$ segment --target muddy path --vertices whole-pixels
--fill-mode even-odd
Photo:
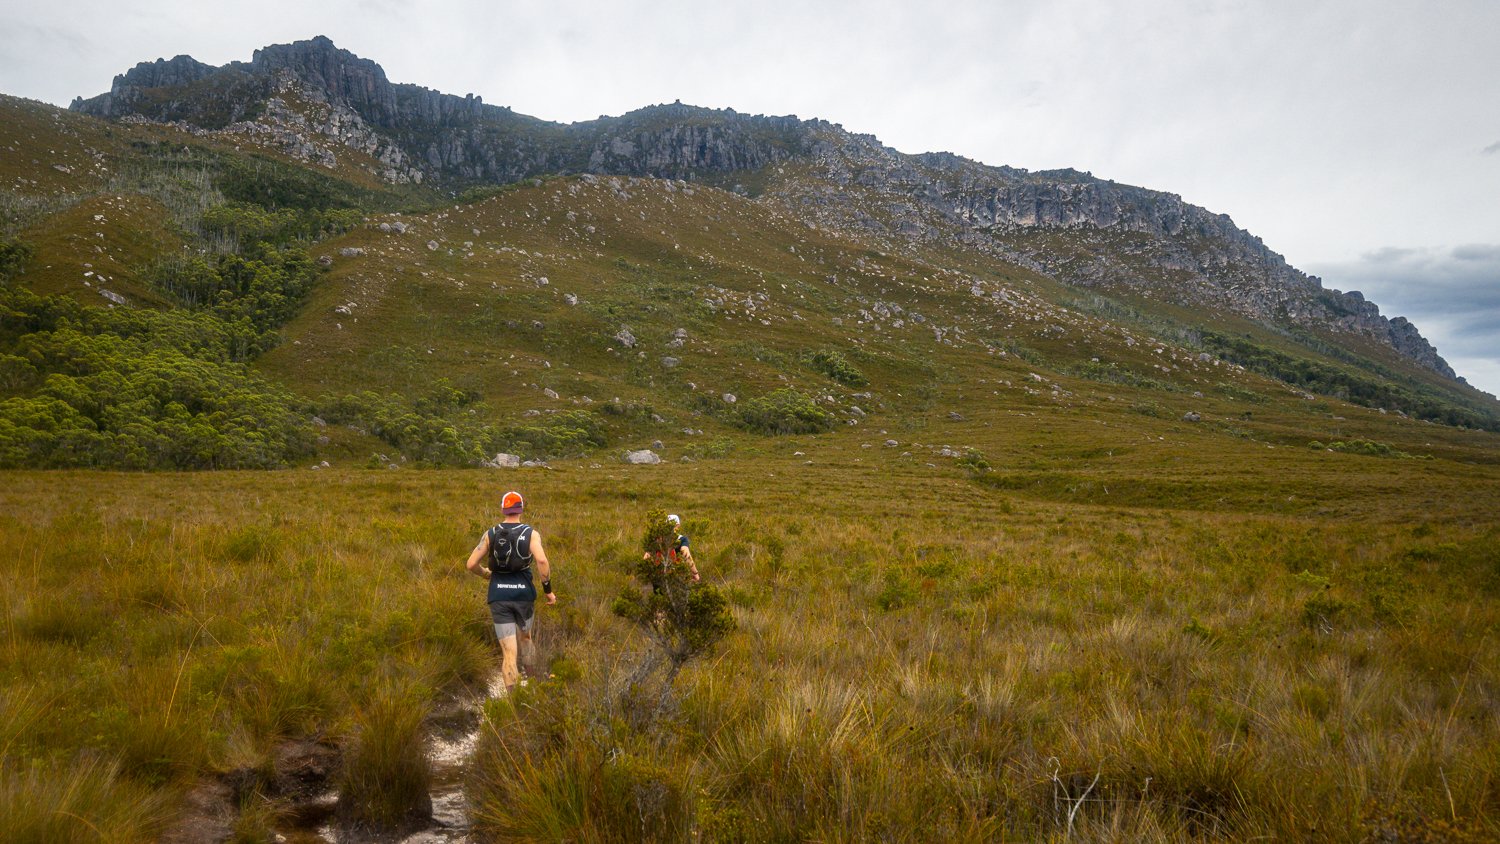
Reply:
[[[506,690],[498,671],[489,678],[484,691],[463,696],[437,709],[429,718],[426,751],[432,773],[432,815],[427,827],[400,835],[352,833],[337,826],[338,792],[328,790],[293,805],[275,839],[285,844],[456,844],[471,842],[464,774],[476,748],[483,725],[483,705],[486,700],[506,696]]]

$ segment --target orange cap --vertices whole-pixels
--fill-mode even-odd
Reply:
[[[519,514],[524,510],[525,504],[523,496],[518,491],[507,491],[502,497],[502,512],[507,515],[514,515]]]

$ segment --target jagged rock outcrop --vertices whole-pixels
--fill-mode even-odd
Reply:
[[[380,66],[320,38],[258,49],[250,60],[215,68],[185,56],[141,64],[116,78],[109,93],[72,103],[73,110],[109,118],[136,117],[250,137],[312,163],[333,167],[349,149],[368,157],[365,167],[391,183],[434,181],[450,187],[511,182],[548,173],[591,173],[695,180],[738,189],[741,181],[754,182],[765,199],[814,224],[897,245],[922,242],[973,249],[1082,287],[1125,287],[1133,292],[1226,309],[1258,321],[1359,334],[1386,344],[1406,358],[1452,379],[1453,371],[1407,319],[1387,319],[1361,296],[1325,289],[1226,216],[1186,203],[1178,195],[1108,181],[1076,170],[1039,171],[989,166],[946,152],[906,155],[826,121],[744,114],[673,103],[569,125],[548,122],[481,101],[389,81]],[[1062,240],[1038,235],[1066,231]]]

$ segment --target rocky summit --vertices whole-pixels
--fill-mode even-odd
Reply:
[[[390,81],[378,63],[357,56],[323,37],[256,50],[251,60],[214,67],[184,56],[140,64],[115,78],[109,92],[71,104],[73,111],[105,118],[170,124],[196,133],[254,141],[327,169],[350,161],[388,184],[429,184],[453,191],[556,174],[618,175],[680,180],[735,190],[818,228],[845,233],[896,251],[912,243],[976,251],[1078,288],[1231,312],[1280,331],[1309,332],[1380,344],[1426,370],[1457,380],[1453,370],[1410,321],[1385,317],[1358,293],[1331,290],[1298,269],[1226,216],[1186,203],[1178,195],[1118,183],[1073,170],[1037,171],[983,164],[948,153],[904,154],[825,120],[744,114],[673,103],[565,126],[520,114],[471,94],[459,96]]]

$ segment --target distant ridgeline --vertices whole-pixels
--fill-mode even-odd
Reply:
[[[1369,336],[1428,369],[1454,379],[1454,371],[1405,319],[1387,320],[1358,294],[1326,290],[1224,216],[1183,202],[1179,196],[1115,183],[1071,170],[1036,172],[984,165],[947,153],[905,155],[827,121],[753,115],[674,104],[648,107],[624,115],[565,125],[522,115],[470,95],[461,97],[388,81],[381,67],[319,38],[257,50],[251,61],[212,67],[185,56],[141,64],[116,78],[109,93],[73,102],[71,110],[106,118],[137,117],[223,131],[257,125],[278,131],[287,152],[321,162],[350,150],[375,153],[382,163],[377,173],[389,182],[426,181],[453,189],[512,182],[544,174],[597,173],[698,181],[774,198],[821,225],[865,233],[894,246],[906,240],[959,243],[1042,268],[1067,283],[1196,300],[1250,317]],[[1078,242],[1060,250],[1027,235],[1065,230]],[[797,175],[767,172],[768,167],[799,164]]]
[[[465,465],[509,449],[537,458],[584,453],[654,428],[672,406],[720,425],[720,432],[772,435],[832,430],[834,392],[911,396],[939,370],[967,370],[953,343],[1139,388],[1179,390],[1157,360],[1136,369],[1100,362],[1036,316],[990,319],[1047,298],[1076,318],[1156,337],[1314,393],[1450,425],[1500,430],[1500,404],[1464,384],[1409,321],[1386,318],[1359,294],[1326,289],[1229,220],[1167,194],[1066,170],[1037,172],[989,166],[946,153],[905,155],[827,121],[751,115],[672,104],[566,125],[387,79],[381,67],[320,38],[258,50],[250,61],[214,67],[184,56],[139,65],[116,78],[108,93],[74,102],[69,112],[1,98],[0,148],[15,152],[0,166],[0,466],[274,467],[316,458],[330,422],[414,462]],[[753,351],[745,379],[766,381],[747,402],[711,401],[702,394],[579,407],[526,417],[486,400],[483,380],[460,368],[451,384],[432,377],[323,392],[265,364],[325,285],[334,253],[363,254],[372,215],[402,213],[438,232],[462,208],[498,208],[513,191],[533,191],[504,226],[543,225],[551,243],[594,237],[585,252],[607,262],[592,277],[605,290],[674,290],[659,307],[634,294],[578,307],[614,335],[627,314],[641,326],[691,315],[716,319],[726,297],[762,301],[800,291],[771,310],[801,322],[790,335],[759,318],[734,324],[735,342]],[[409,280],[440,276],[493,285],[495,278],[456,268],[484,247],[434,240],[394,262]],[[563,193],[600,189],[619,209],[588,224],[538,210]],[[876,355],[849,328],[927,333],[928,352],[900,343]],[[675,195],[647,227],[633,178],[661,180]],[[927,284],[895,317],[858,318],[915,278]],[[576,355],[543,338],[554,362],[581,372],[626,361]],[[668,376],[644,371],[632,338],[633,367],[619,370],[647,396]],[[396,330],[399,312],[365,312],[356,331]],[[709,274],[678,251],[689,240],[712,241]],[[724,198],[712,211],[672,211],[673,203],[702,203],[704,194]],[[641,227],[605,243],[603,229],[639,216]],[[738,294],[719,284],[751,278],[760,292]],[[754,229],[760,250],[728,258]],[[584,173],[606,183],[542,180]],[[829,243],[852,263],[835,268]],[[815,235],[825,257],[806,256]]]

